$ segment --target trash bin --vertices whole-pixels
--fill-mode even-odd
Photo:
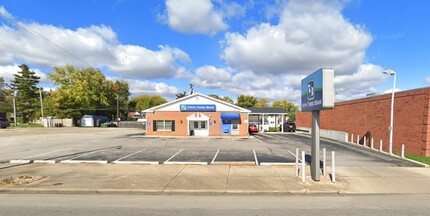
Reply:
[[[190,132],[190,136],[194,136],[194,130],[191,130]]]

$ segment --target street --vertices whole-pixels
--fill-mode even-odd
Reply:
[[[32,215],[43,215],[47,216],[56,215],[134,215],[259,215],[428,215],[430,210],[430,195],[383,195],[349,196],[332,195],[318,196],[270,196],[266,195],[256,196],[244,196],[174,195],[128,195],[124,194],[98,195],[72,194],[0,194],[0,215],[13,215],[17,216]]]

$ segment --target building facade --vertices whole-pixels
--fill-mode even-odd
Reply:
[[[388,152],[389,144],[389,132],[390,118],[391,94],[384,94],[360,99],[335,103],[334,109],[321,111],[320,120],[320,129],[348,132],[349,136],[354,135],[353,139],[356,143],[357,134],[360,138],[360,143],[364,145],[364,136],[367,136],[366,145],[370,147],[371,138],[373,138],[377,148],[381,139],[383,143],[383,150]],[[405,153],[424,156],[430,156],[430,87],[427,88],[417,89],[395,93],[394,107],[393,142],[393,152],[397,153],[401,152],[401,146],[405,143]],[[296,117],[296,126],[311,128],[311,112],[297,112]]]
[[[193,94],[155,107],[143,111],[146,115],[146,125],[147,135],[152,136],[239,136],[248,136],[248,115],[251,111],[220,100],[198,93]]]

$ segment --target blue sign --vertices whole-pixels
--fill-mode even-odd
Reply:
[[[334,69],[324,69],[322,68],[311,74],[307,77],[302,80],[301,85],[301,111],[312,111],[333,108],[334,104]]]
[[[216,105],[214,104],[180,104],[180,111],[200,111],[215,112],[216,110]]]

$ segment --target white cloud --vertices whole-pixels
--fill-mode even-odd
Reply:
[[[427,83],[428,84],[430,84],[430,77],[427,77],[425,80]]]
[[[147,79],[165,77],[175,77],[181,68],[181,64],[186,64],[191,62],[189,56],[183,51],[177,48],[166,46],[159,46],[159,50],[151,50],[144,47],[134,45],[122,44],[118,41],[116,34],[110,27],[102,25],[79,28],[75,30],[49,25],[34,23],[28,23],[18,22],[20,26],[23,26],[27,31],[20,28],[12,28],[5,25],[0,26],[0,54],[0,65],[12,65],[18,62],[23,62],[40,67],[64,66],[66,64],[71,64],[80,67],[88,67],[87,63],[95,67],[107,67],[112,71],[123,77],[130,78],[145,78]],[[54,43],[80,59],[80,61],[65,52],[43,38],[39,34],[47,38]],[[2,7],[3,13],[8,12]]]
[[[157,95],[169,98],[171,99],[175,97],[175,94],[182,92],[177,87],[168,85],[166,83],[160,82],[152,82],[147,80],[143,81],[137,80],[127,79],[129,80],[126,80],[129,84],[130,89],[129,90],[131,94],[136,95]]]
[[[187,0],[166,0],[166,21],[169,26],[174,29],[181,32],[194,34],[195,33],[209,35],[211,36],[216,34],[217,32],[226,30],[228,26],[223,19],[223,15],[220,11],[216,11],[213,4],[210,0],[195,0],[191,1]],[[233,16],[232,11],[224,15]]]
[[[365,31],[362,27],[349,23],[342,15],[339,7],[334,6],[321,1],[303,1],[293,0],[288,2],[282,15],[277,25],[272,25],[268,23],[264,23],[250,28],[245,34],[237,33],[227,33],[224,41],[225,47],[222,57],[230,66],[251,71],[276,74],[295,73],[302,74],[309,73],[321,67],[333,67],[339,73],[343,74],[353,72],[362,63],[366,49],[372,41],[371,35]]]

